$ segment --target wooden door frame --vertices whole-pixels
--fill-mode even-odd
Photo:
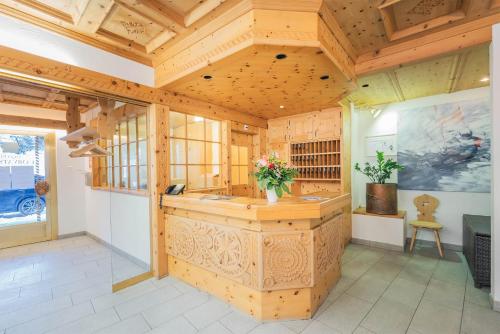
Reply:
[[[22,234],[23,238],[16,241],[8,242],[0,244],[0,249],[34,243],[57,239],[58,235],[58,214],[57,191],[56,147],[56,136],[54,131],[47,132],[32,130],[25,131],[16,129],[14,130],[0,130],[1,133],[39,136],[43,136],[45,143],[45,178],[49,183],[49,191],[46,196],[46,218],[45,222],[39,223],[18,224],[0,227],[0,233],[5,233],[8,240],[9,236],[16,239],[16,234]],[[45,236],[32,238],[26,237],[40,229],[41,227],[45,229]]]

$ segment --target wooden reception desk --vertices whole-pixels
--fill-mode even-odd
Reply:
[[[224,197],[195,193],[178,196],[163,196],[162,201],[165,214],[165,235],[169,274],[220,298],[261,320],[284,319],[307,319],[312,317],[340,276],[343,247],[342,229],[344,213],[343,208],[351,202],[350,194],[320,194],[313,198],[307,196],[284,198],[275,204],[268,204],[266,200],[241,197]]]

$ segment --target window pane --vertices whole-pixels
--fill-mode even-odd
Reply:
[[[206,167],[207,181],[207,187],[220,187],[221,182],[220,171],[220,166],[218,165],[207,165]]]
[[[137,118],[138,136],[138,140],[142,140],[147,138],[147,129],[146,114],[143,114]]]
[[[248,166],[240,166],[239,169],[240,180],[240,184],[247,184],[249,183],[248,172]]]
[[[119,167],[115,167],[114,170],[114,182],[113,186],[115,187],[119,187],[120,183],[120,169]]]
[[[238,166],[232,166],[231,169],[231,173],[232,183],[233,187],[234,185],[238,185],[240,184],[239,179],[239,170]]]
[[[113,143],[114,145],[118,145],[119,143],[119,125],[117,125],[115,131],[114,135],[113,136]]]
[[[179,113],[175,112],[170,112],[169,115],[169,127],[170,135],[171,137],[184,138],[186,137],[186,115],[184,114]]]
[[[221,122],[219,121],[212,120],[206,119],[205,127],[206,131],[206,138],[205,140],[209,141],[220,142],[221,140]]]
[[[119,151],[119,146],[114,146],[113,149],[113,161],[114,167],[118,167],[119,165],[119,156],[120,158]]]
[[[141,140],[143,141],[139,141],[138,148],[138,157],[139,165],[147,165],[147,141],[145,140]]]
[[[136,165],[137,163],[137,142],[134,142],[129,144],[129,164],[132,165]]]
[[[130,189],[138,189],[137,174],[137,166],[133,165],[134,166],[130,166]]]
[[[188,141],[188,164],[204,164],[205,162],[205,147],[204,142],[196,141]]]
[[[107,161],[107,167],[112,167],[113,161],[113,147],[109,147],[108,146],[107,151],[111,154],[106,157]]]
[[[206,164],[220,164],[221,156],[221,144],[217,143],[206,143]]]
[[[124,122],[120,123],[120,137],[121,143],[126,143],[127,141],[127,123],[125,120]]]
[[[170,168],[170,184],[186,184],[186,165],[176,166],[171,165]]]
[[[185,164],[186,162],[186,152],[185,150],[186,140],[182,139],[170,139],[170,163],[173,164]]]
[[[121,180],[120,187],[127,188],[128,188],[128,167],[122,167],[121,172],[122,170],[122,175],[121,173],[122,178]]]
[[[140,166],[139,169],[139,188],[145,190],[147,189],[147,166]]]
[[[136,141],[137,136],[136,131],[137,131],[137,127],[136,125],[137,119],[135,118],[128,120],[128,128],[129,141]]]
[[[121,147],[121,165],[124,166],[128,166],[128,159],[127,144],[122,144]]]
[[[194,116],[188,115],[187,118],[187,138],[190,139],[204,140],[204,118],[198,116]]]
[[[248,147],[244,146],[239,146],[239,165],[248,165]]]
[[[205,188],[205,166],[188,166],[188,178],[189,182],[188,184],[188,188],[192,190],[194,189],[198,189]]]
[[[234,165],[238,165],[239,163],[239,151],[238,146],[234,145],[232,145],[231,148],[231,164]]]

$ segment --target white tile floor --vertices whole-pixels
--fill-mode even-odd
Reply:
[[[500,314],[489,309],[488,292],[474,288],[469,272],[461,256],[448,251],[448,259],[442,261],[434,257],[435,249],[421,249],[418,255],[411,256],[354,245],[348,246],[343,258],[343,276],[312,320],[259,323],[225,303],[175,279],[149,280],[115,294],[111,293],[110,253],[106,248],[86,236],[13,248],[0,251],[0,334],[20,333],[24,334],[51,333],[156,333],[183,334],[198,333],[213,334],[265,333],[280,334],[377,333],[444,334],[448,333],[473,334],[500,333]]]

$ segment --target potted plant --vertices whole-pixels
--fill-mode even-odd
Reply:
[[[398,170],[402,170],[404,167],[392,159],[386,159],[383,152],[377,151],[376,154],[377,160],[376,164],[365,163],[365,166],[362,170],[358,162],[355,165],[355,170],[360,172],[367,176],[373,183],[366,183],[366,211],[369,213],[385,215],[397,214],[398,210],[397,197],[397,183],[385,183],[390,178],[393,171]]]
[[[266,191],[268,202],[273,203],[277,202],[278,198],[282,197],[284,192],[291,194],[289,186],[293,183],[293,178],[297,176],[297,170],[291,166],[286,162],[279,159],[277,154],[273,153],[270,157],[264,156],[259,160],[257,161],[256,166],[258,170],[255,174],[258,185],[261,190],[265,189]]]

